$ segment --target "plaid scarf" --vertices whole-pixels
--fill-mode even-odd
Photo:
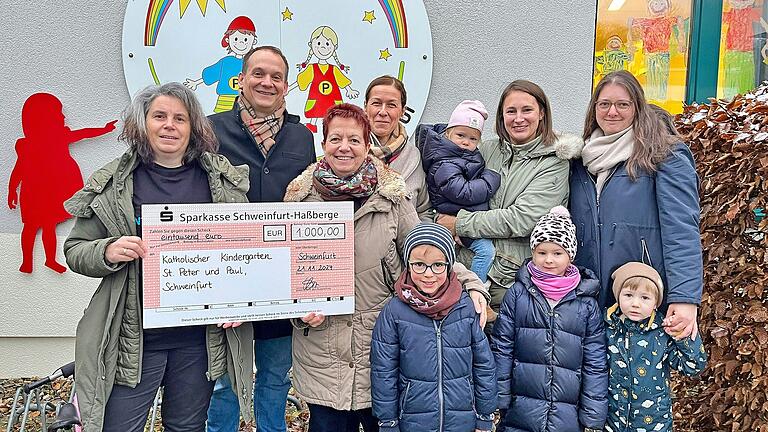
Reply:
[[[444,284],[437,289],[433,294],[427,294],[421,291],[416,287],[411,278],[408,270],[405,270],[398,279],[395,284],[395,292],[399,299],[408,305],[417,312],[427,316],[435,320],[441,320],[448,314],[461,297],[462,289],[461,283],[458,280],[455,272],[451,271]]]
[[[270,149],[275,143],[274,136],[278,133],[282,126],[284,118],[285,108],[285,100],[282,100],[280,104],[273,113],[264,117],[258,116],[251,105],[241,93],[237,98],[236,103],[242,120],[247,129],[254,139],[260,151],[266,157]]]
[[[389,164],[395,160],[399,155],[408,139],[408,136],[404,125],[400,122],[398,122],[398,126],[394,132],[390,135],[390,141],[386,144],[382,144],[376,136],[371,132],[371,140],[370,153],[377,158],[386,164]]]
[[[351,175],[345,178],[341,178],[334,173],[324,156],[316,165],[315,171],[313,173],[313,184],[315,188],[324,200],[333,201],[341,201],[345,200],[369,197],[376,189],[378,182],[378,175],[377,170],[370,157],[367,157],[358,170]]]

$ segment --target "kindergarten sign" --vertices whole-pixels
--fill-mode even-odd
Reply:
[[[286,97],[288,112],[301,116],[303,122],[314,135],[318,151],[322,133],[322,117],[329,106],[344,102],[364,105],[364,90],[373,78],[386,74],[401,78],[408,92],[408,102],[403,122],[412,134],[423,112],[431,83],[432,65],[432,43],[430,27],[423,2],[419,0],[341,0],[306,1],[188,0],[128,0],[123,30],[123,61],[126,83],[132,97],[145,86],[175,81],[183,83],[194,91],[208,113],[230,110],[239,91],[238,75],[244,54],[257,45],[274,45],[280,47],[289,61],[289,91]]]

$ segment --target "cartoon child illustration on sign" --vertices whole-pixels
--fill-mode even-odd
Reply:
[[[24,137],[18,139],[15,146],[17,160],[11,174],[9,183],[8,204],[10,209],[20,208],[23,227],[21,235],[21,244],[23,260],[19,271],[26,273],[32,273],[34,243],[37,232],[42,229],[42,239],[46,258],[45,265],[58,273],[64,273],[67,269],[56,261],[57,241],[55,228],[57,224],[71,218],[70,214],[63,207],[64,202],[84,186],[79,166],[68,151],[70,145],[83,139],[97,137],[115,129],[116,120],[106,123],[104,127],[73,130],[66,126],[62,104],[56,96],[46,93],[37,93],[30,96],[24,103],[21,114]],[[20,197],[16,193],[20,186]]]
[[[596,61],[596,65],[601,67],[595,69],[600,71],[599,76],[601,77],[611,72],[626,69],[627,62],[632,60],[632,55],[623,48],[623,42],[618,35],[613,35],[607,40],[605,48],[601,55],[597,56]]]
[[[214,64],[203,69],[201,78],[197,79],[186,78],[184,85],[194,91],[200,84],[211,85],[218,82],[216,89],[218,96],[214,112],[218,113],[231,110],[239,92],[238,75],[241,71],[243,58],[257,43],[256,27],[251,19],[245,16],[237,16],[229,25],[221,41],[221,46],[227,49],[227,55]]]
[[[307,128],[314,133],[318,132],[317,120],[325,115],[328,108],[343,102],[340,89],[345,89],[346,96],[351,99],[356,98],[360,93],[351,87],[351,80],[342,72],[350,68],[341,63],[336,53],[338,46],[338,36],[332,28],[327,26],[320,26],[313,31],[308,44],[309,48],[307,59],[297,67],[303,70],[297,75],[297,81],[290,85],[288,92],[297,87],[303,92],[309,87],[308,97],[305,106],[305,116],[309,121]],[[328,59],[333,57],[338,65],[329,64]],[[308,63],[314,55],[318,59],[317,63]]]
[[[670,70],[670,40],[675,29],[678,42],[678,51],[684,53],[686,49],[686,41],[683,17],[671,16],[671,0],[648,0],[648,8],[651,18],[629,18],[627,45],[633,47],[633,30],[641,29],[647,72],[647,83],[645,88],[646,94],[650,100],[662,101],[667,99],[667,93]]]

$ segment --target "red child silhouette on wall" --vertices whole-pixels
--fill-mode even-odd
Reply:
[[[22,125],[24,137],[18,139],[15,145],[17,160],[10,177],[9,186],[8,204],[11,209],[20,206],[23,227],[21,235],[21,244],[23,260],[19,271],[26,273],[32,273],[33,251],[37,231],[42,230],[42,239],[46,257],[45,265],[56,272],[63,273],[67,269],[56,261],[57,242],[55,228],[57,224],[71,218],[63,206],[63,202],[83,187],[83,179],[78,165],[69,153],[69,145],[86,138],[98,137],[115,129],[116,120],[109,122],[102,128],[86,128],[73,131],[65,125],[65,117],[62,111],[63,105],[54,95],[46,93],[35,93],[26,100],[22,109]],[[20,195],[16,194],[20,185]]]

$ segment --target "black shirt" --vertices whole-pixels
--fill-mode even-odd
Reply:
[[[196,161],[176,168],[167,168],[154,163],[150,164],[140,163],[133,173],[133,203],[137,233],[141,237],[141,204],[169,204],[208,203],[212,202],[209,184],[206,171]],[[188,326],[144,330],[144,350],[161,350],[201,344],[205,344],[205,326]],[[142,280],[141,273],[138,281]]]

